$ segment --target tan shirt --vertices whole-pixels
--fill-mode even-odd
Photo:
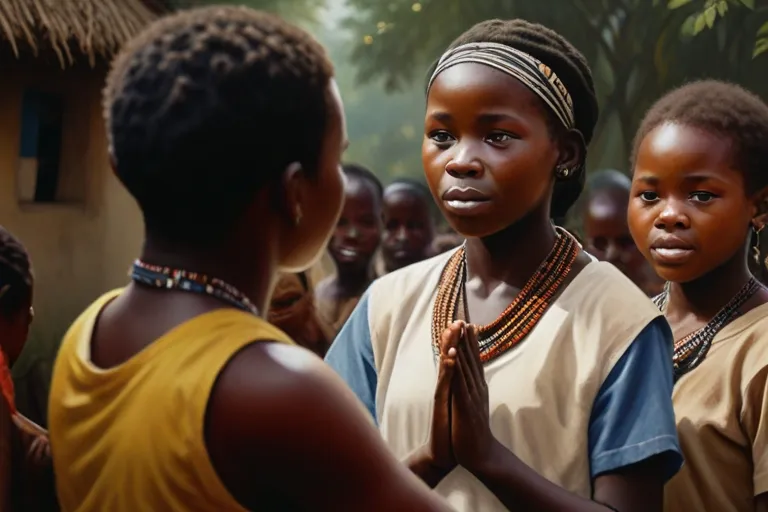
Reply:
[[[768,303],[748,312],[722,329],[715,338],[707,356],[700,366],[681,378],[674,388],[673,398],[680,442],[686,462],[682,469],[665,487],[665,512],[755,512],[754,497],[768,491],[768,381]]]
[[[488,384],[491,428],[495,437],[534,470],[559,486],[586,498],[591,496],[590,463],[587,442],[587,433],[593,404],[600,387],[613,367],[644,327],[660,313],[657,308],[614,267],[607,263],[593,262],[581,271],[547,311],[523,343],[484,366]],[[429,432],[437,370],[431,346],[431,321],[437,283],[451,252],[382,277],[371,286],[369,314],[371,340],[378,377],[376,393],[376,412],[382,435],[397,457],[404,458],[427,441]],[[507,510],[494,495],[462,467],[458,467],[434,489],[458,511],[489,512]]]

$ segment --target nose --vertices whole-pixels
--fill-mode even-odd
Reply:
[[[401,227],[397,229],[395,236],[396,240],[399,242],[405,242],[407,239],[407,235],[406,228],[402,226]]]
[[[455,146],[456,152],[455,156],[445,165],[445,171],[451,176],[455,178],[475,178],[482,175],[484,168],[482,162],[477,158],[473,154],[472,148],[470,144],[458,144]]]
[[[664,204],[656,220],[655,225],[656,228],[665,230],[680,229],[686,229],[690,227],[690,220],[685,212],[685,208],[681,201],[671,200],[667,200]]]
[[[359,236],[359,230],[356,225],[352,224],[350,224],[344,232],[344,239],[349,240],[356,240]]]

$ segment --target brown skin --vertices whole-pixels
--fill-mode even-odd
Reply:
[[[17,490],[17,498],[27,508],[44,510],[51,502],[55,502],[55,491],[53,481],[53,471],[49,440],[47,435],[41,435],[21,428],[14,422],[14,430],[13,439],[16,450],[13,464],[16,471],[14,477]],[[8,316],[0,315],[0,329],[3,352],[6,356],[9,367],[17,361],[27,341],[31,324],[34,318],[34,310],[32,306],[32,292],[28,300],[16,312]]]
[[[431,245],[434,239],[434,224],[426,197],[404,184],[395,184],[385,188],[382,212],[384,228],[382,239],[382,254],[387,272],[391,272],[428,258],[431,254]]]
[[[448,510],[391,455],[355,397],[319,358],[303,348],[276,343],[254,343],[236,354],[221,373],[209,399],[205,429],[205,444],[216,472],[240,505],[252,510],[388,511],[395,510],[439,511]],[[146,241],[141,258],[154,263],[194,269],[223,279],[244,292],[261,311],[266,311],[277,270],[300,271],[309,266],[326,245],[341,208],[343,189],[339,160],[347,143],[343,109],[334,82],[328,87],[330,113],[316,177],[307,175],[298,163],[288,166],[280,183],[261,189],[225,244],[204,249],[179,248],[150,239]],[[132,284],[101,313],[92,340],[92,362],[105,369],[125,362],[164,333],[201,314],[228,306],[212,297],[181,292],[150,289]],[[282,207],[274,208],[274,197],[282,197]],[[299,208],[303,214],[301,222],[295,223]]]
[[[486,66],[464,63],[448,69],[437,77],[428,96],[422,159],[429,185],[452,228],[466,237],[468,274],[466,286],[469,316],[475,324],[489,324],[506,309],[554,245],[555,237],[549,217],[555,167],[559,164],[573,168],[584,161],[585,147],[581,133],[558,128],[554,134],[545,109],[538,97],[514,78]],[[541,477],[493,437],[488,424],[487,389],[475,342],[458,343],[459,328],[445,335],[442,352],[457,347],[460,369],[453,376],[450,408],[444,399],[436,401],[432,439],[420,454],[409,461],[414,469],[432,468],[430,474],[420,475],[431,484],[436,473],[446,474],[454,467],[439,455],[451,449],[456,463],[465,467],[511,510],[560,511],[607,511],[606,507],[570,493]],[[594,499],[625,512],[661,511],[663,486],[653,459],[644,464],[597,477],[593,483]],[[470,213],[454,210],[441,199],[447,188],[458,183],[483,191],[488,202]],[[572,276],[577,275],[590,261],[582,252],[573,267]],[[451,447],[434,445],[445,438],[451,438]]]
[[[347,176],[344,189],[344,205],[328,248],[337,269],[336,275],[328,277],[318,284],[315,292],[317,297],[323,300],[335,301],[361,296],[374,277],[372,263],[381,239],[381,204],[374,185],[367,180],[354,176]]]
[[[748,241],[752,224],[760,223],[757,206],[767,191],[749,194],[745,190],[743,173],[731,165],[731,145],[728,139],[685,125],[665,124],[650,132],[640,144],[635,168],[629,214],[630,229],[642,253],[662,278],[672,283],[666,315],[677,340],[707,324],[730,298],[734,296],[750,277],[747,262]],[[691,249],[683,261],[667,261],[652,248],[664,236],[674,236]],[[745,312],[768,301],[768,292],[763,288],[743,306]]]
[[[320,357],[324,357],[333,339],[331,329],[320,320],[315,308],[313,290],[308,285],[308,278],[305,273],[284,273],[280,275],[278,283],[272,296],[268,316],[269,322],[281,329],[296,343],[312,351]]]
[[[0,315],[0,331],[2,334],[2,349],[7,359],[9,367],[14,365],[20,356],[28,338],[30,326],[34,318],[34,310],[32,306],[32,297],[30,293],[29,300],[19,308],[17,312],[8,316]]]
[[[758,215],[758,206],[768,191],[746,192],[744,174],[732,165],[731,140],[690,126],[667,123],[649,132],[639,146],[632,187],[632,197],[629,209],[629,225],[638,246],[660,276],[672,283],[665,316],[671,325],[676,341],[706,325],[730,298],[734,296],[750,277],[747,262],[747,252],[751,226],[762,227],[765,219]],[[668,262],[653,249],[660,237],[672,235],[691,250],[684,259]],[[768,290],[763,287],[740,309],[743,313],[768,302]],[[768,492],[755,497],[756,511],[768,511]]]
[[[603,189],[592,194],[586,206],[584,222],[586,241],[585,248],[601,261],[606,261],[617,267],[639,287],[652,296],[660,292],[664,282],[654,274],[632,238],[627,221],[627,212],[629,200],[629,189]]]

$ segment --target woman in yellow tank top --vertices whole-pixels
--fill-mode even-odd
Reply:
[[[342,185],[339,163],[346,141],[343,110],[324,50],[308,34],[274,17],[244,8],[216,7],[184,12],[154,24],[125,48],[111,71],[105,93],[105,113],[115,173],[142,210],[147,231],[142,252],[132,270],[132,283],[99,299],[83,313],[67,333],[55,365],[50,404],[51,443],[61,506],[66,512],[299,510],[434,511],[448,509],[390,455],[355,397],[313,353],[292,344],[288,337],[262,319],[278,270],[299,271],[310,266],[325,245],[340,209]]]

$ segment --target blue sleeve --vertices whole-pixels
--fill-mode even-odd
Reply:
[[[350,316],[335,339],[325,357],[325,362],[335,370],[363,403],[376,421],[376,405],[375,401],[377,384],[377,374],[373,354],[368,316],[369,295],[367,291],[360,300]]]
[[[664,317],[658,317],[645,327],[614,367],[603,384],[593,404],[588,435],[592,480],[599,476],[656,456],[665,482],[677,473],[683,461],[678,441],[674,412],[671,398],[673,385],[672,349],[673,341],[671,330]]]

